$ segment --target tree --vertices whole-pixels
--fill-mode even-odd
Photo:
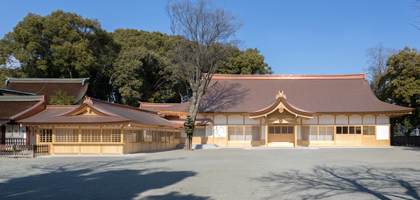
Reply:
[[[73,105],[75,104],[73,96],[67,96],[67,93],[62,91],[60,88],[59,90],[55,92],[55,96],[52,96],[51,95],[49,104],[52,105]]]
[[[90,77],[90,81],[95,98],[106,99],[112,96],[112,88],[108,83],[109,76],[113,69],[112,64],[119,51],[119,46],[113,40],[112,35],[101,28],[100,23],[96,20],[83,18],[75,13],[65,12],[61,10],[57,10],[46,16],[42,16],[30,13],[14,27],[13,32],[8,32],[0,42],[0,64],[5,64],[11,56],[17,59],[20,63],[21,77],[42,78],[73,78]]]
[[[225,62],[220,65],[216,73],[221,74],[272,74],[271,67],[269,67],[267,63],[264,62],[265,57],[259,53],[261,52],[257,48],[253,49],[249,48],[244,51],[240,51],[238,47],[230,47],[235,49],[228,58],[228,62]]]
[[[384,101],[386,97],[384,95],[384,87],[379,87],[378,82],[379,78],[383,76],[386,73],[387,69],[387,63],[388,59],[392,54],[397,53],[397,50],[392,48],[384,47],[382,42],[380,43],[379,43],[373,47],[366,49],[365,48],[366,53],[365,57],[369,57],[367,63],[369,64],[368,71],[368,77],[370,80],[370,85],[374,93],[379,99]]]
[[[123,103],[128,105],[137,106],[139,101],[154,102],[179,102],[180,97],[176,91],[174,83],[170,81],[173,73],[168,69],[170,65],[168,54],[171,54],[170,47],[173,44],[171,36],[157,32],[140,31],[132,29],[117,29],[114,33],[114,40],[120,44],[122,48],[118,58],[115,63],[116,69],[112,77],[115,77],[114,86],[118,88],[118,91],[121,95]]]
[[[378,84],[379,86],[384,88],[384,94],[388,102],[398,105],[415,108],[411,115],[404,116],[393,119],[393,124],[399,123],[404,130],[408,132],[417,127],[420,127],[420,54],[415,48],[411,49],[408,47],[403,48],[405,49],[399,51],[399,53],[390,56],[387,63],[387,72],[379,79]]]
[[[217,71],[219,66],[224,62],[226,62],[233,49],[227,47],[237,46],[239,41],[235,39],[235,34],[241,27],[243,23],[239,18],[228,11],[215,5],[213,1],[201,0],[194,2],[186,1],[180,2],[167,3],[166,10],[171,22],[171,30],[173,34],[180,36],[174,38],[173,53],[174,53],[173,66],[174,73],[180,75],[181,80],[187,87],[189,91],[186,92],[190,106],[189,115],[191,119],[189,123],[195,124],[196,117],[202,97],[206,91],[212,77]],[[187,135],[187,139],[185,145],[185,150],[191,150],[191,146],[193,129],[185,129]]]

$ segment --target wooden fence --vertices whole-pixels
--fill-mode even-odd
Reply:
[[[37,156],[46,155],[50,154],[49,153],[49,145],[0,145],[0,157],[18,158],[22,158],[24,157],[29,158],[33,158]]]
[[[26,139],[24,138],[5,138],[5,145],[26,145]]]
[[[402,146],[401,145],[407,146],[405,145],[412,146],[420,146],[420,136],[407,136],[409,137],[403,136],[394,136],[392,145]]]

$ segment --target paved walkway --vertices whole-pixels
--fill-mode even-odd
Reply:
[[[420,148],[411,148],[393,147],[391,148],[323,148],[287,149],[223,148],[212,150],[198,150],[187,152],[180,150],[122,156],[86,156],[48,157],[32,159],[0,159],[0,199],[420,199]]]

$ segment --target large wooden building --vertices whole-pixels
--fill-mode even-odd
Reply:
[[[349,74],[347,75],[214,75],[208,89],[201,102],[193,138],[193,144],[215,144],[221,146],[255,146],[278,147],[314,146],[390,146],[390,118],[411,113],[414,109],[382,102],[375,97],[364,74]],[[43,96],[33,95],[27,100],[32,102],[21,112],[3,120],[13,122],[15,126],[23,127],[30,136],[32,144],[49,144],[52,154],[122,154],[160,150],[173,149],[176,145],[185,143],[186,135],[181,128],[189,112],[189,103],[166,104],[140,102],[140,107],[136,108],[102,101],[87,97],[81,105],[63,106],[50,106]],[[18,92],[11,89],[6,89],[2,92]]]
[[[403,115],[410,114],[414,109],[382,102],[375,97],[364,74],[348,74],[346,75],[214,75],[207,91],[200,105],[198,121],[212,121],[201,126],[197,126],[193,139],[193,143],[200,144],[216,144],[222,146],[291,146],[390,146],[390,118]],[[185,102],[180,104],[168,106],[161,106],[154,108],[161,114],[172,120],[184,120],[188,114],[189,104]],[[186,135],[181,134],[181,143],[185,141]],[[147,106],[144,102],[143,105],[151,109],[153,105]]]

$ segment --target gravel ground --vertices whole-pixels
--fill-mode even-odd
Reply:
[[[225,148],[210,150],[198,150],[187,152],[180,150],[124,156],[55,156],[32,159],[16,159],[0,158],[0,199],[420,199],[420,148],[390,147],[388,148],[309,148],[287,149],[245,148]]]

